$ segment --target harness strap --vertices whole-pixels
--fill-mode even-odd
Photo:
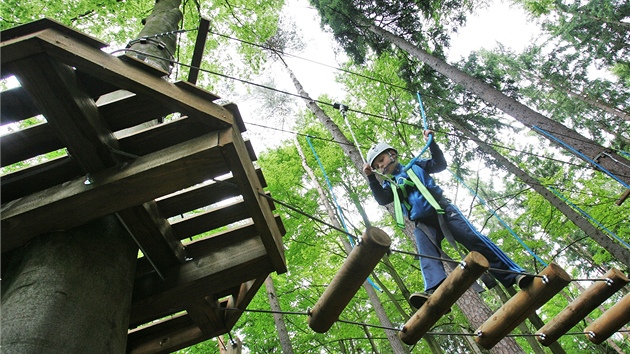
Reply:
[[[404,223],[404,219],[402,211],[402,207],[398,193],[396,184],[394,183],[390,183],[390,186],[392,190],[394,199],[394,205],[396,221],[398,227],[404,228],[405,224]]]
[[[445,212],[444,210],[433,196],[423,184],[413,170],[414,169],[410,169],[406,171],[412,181],[415,185],[415,186],[421,193],[425,198],[435,209],[438,214],[444,214]]]

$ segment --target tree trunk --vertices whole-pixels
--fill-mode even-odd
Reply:
[[[278,300],[272,278],[269,275],[265,281],[265,284],[268,298],[270,303],[271,310],[274,311],[274,320],[276,327],[283,354],[292,354],[294,353],[290,338],[285,324],[283,316],[280,312],[281,312],[281,308]]]
[[[630,165],[630,161],[625,158],[557,122],[552,120],[511,98],[481,80],[477,79],[427,52],[398,36],[365,20],[365,24],[370,31],[380,36],[408,53],[443,75],[472,92],[528,127],[532,128],[537,127],[560,139],[577,151],[573,154],[591,164],[588,159],[596,159],[598,163],[626,184],[630,184],[630,175],[624,165]],[[554,143],[565,149],[563,145],[544,135]],[[598,157],[604,152],[608,153],[611,157]],[[540,130],[534,129],[537,133],[541,134]]]
[[[296,136],[294,142],[298,152],[302,160],[302,164],[305,170],[315,185],[319,195],[321,203],[325,206],[333,227],[342,228],[336,216],[334,209],[331,205],[324,191],[313,172],[306,162],[306,159]],[[381,302],[372,286],[365,280],[363,286],[382,326],[384,327],[393,328],[393,325],[389,319]],[[394,354],[408,354],[409,350],[402,342],[398,336],[398,331],[385,329],[385,332],[392,348]],[[352,247],[347,239],[345,235],[340,237],[345,249],[348,254],[352,251]]]
[[[586,219],[541,184],[535,179],[515,165],[480,139],[462,124],[454,119],[450,119],[451,123],[462,132],[470,139],[476,142],[480,149],[493,157],[502,166],[515,175],[546,199],[591,238],[620,262],[630,269],[630,251],[618,244],[602,233],[599,229],[595,227]]]
[[[166,72],[170,74],[171,64],[176,48],[176,34],[172,32],[177,30],[179,23],[182,19],[182,14],[179,8],[181,3],[181,0],[156,0],[155,5],[151,13],[147,18],[143,20],[144,27],[138,35],[137,39],[130,42],[130,50],[127,55],[132,56]]]
[[[42,235],[33,239],[14,255],[5,277],[2,281],[2,351],[6,353],[88,353],[96,351],[102,353],[125,353],[137,248],[116,217],[112,215],[97,220],[68,231],[62,231]]]
[[[304,100],[309,108],[322,123],[328,129],[340,146],[351,160],[358,171],[362,171],[363,161],[357,149],[345,136],[338,127],[309,96],[287,65],[283,62],[299,94]],[[457,303],[471,325],[478,327],[492,314],[491,310],[475,292],[470,290],[465,292]],[[522,349],[518,346],[513,338],[505,338],[491,349],[492,353],[512,352],[510,353],[521,353]],[[405,221],[405,234],[415,243],[412,236],[415,226],[407,218]],[[392,217],[395,215],[393,204],[388,204],[387,209]],[[482,319],[478,317],[481,312],[488,315]],[[447,270],[449,265],[446,265]]]

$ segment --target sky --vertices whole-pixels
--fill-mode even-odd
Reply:
[[[334,67],[340,67],[347,58],[342,52],[336,53],[334,39],[330,33],[326,33],[321,29],[319,16],[316,9],[311,6],[307,0],[291,0],[285,4],[284,13],[298,24],[307,47],[302,53],[293,53],[301,58],[286,57],[286,62],[312,98],[325,94],[342,104],[346,94],[341,86],[335,82],[335,75],[339,73]],[[449,52],[448,61],[454,62],[476,50],[494,48],[500,43],[516,52],[520,52],[531,43],[538,32],[537,26],[529,21],[525,12],[519,8],[500,1],[495,1],[491,6],[468,18],[467,25],[452,37],[452,46]],[[273,146],[282,139],[292,139],[293,135],[275,131],[273,140],[265,141],[259,140],[269,136],[269,129],[249,125],[250,138],[256,151],[260,151]],[[297,93],[288,76],[279,66],[269,73],[273,76],[278,89]],[[246,123],[256,121],[256,104],[238,104]],[[287,131],[292,129],[288,126],[283,126]],[[302,103],[301,109],[305,107]]]

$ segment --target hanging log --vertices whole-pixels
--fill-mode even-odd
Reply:
[[[503,338],[521,323],[531,315],[541,306],[549,300],[569,283],[571,279],[567,273],[556,264],[552,263],[539,274],[544,278],[536,277],[528,286],[517,293],[476,330],[478,336],[474,339],[480,346],[486,349],[492,348]]]
[[[543,345],[548,346],[553,343],[564,334],[574,327],[578,322],[584,318],[598,306],[620,289],[630,281],[621,271],[612,268],[602,277],[608,280],[595,282],[577,298],[557,315],[548,323],[538,330],[542,335],[538,337],[538,341]]]
[[[587,327],[584,331],[588,333],[588,337],[591,342],[595,344],[599,344],[606,340],[614,333],[630,321],[630,294],[626,294],[622,299],[609,309],[601,316]]]
[[[440,285],[424,304],[405,324],[399,333],[399,336],[403,342],[409,345],[417,343],[421,338],[442,316],[448,312],[451,307],[474,282],[489,268],[489,264],[486,258],[478,252],[473,251],[468,254],[461,266],[456,268]]]
[[[616,202],[616,205],[620,206],[624,201],[630,197],[630,189],[627,189],[619,198]]]
[[[383,256],[388,250],[391,244],[391,240],[387,234],[379,228],[369,227],[364,233],[362,237],[361,242],[354,247],[339,271],[335,276],[309,314],[308,323],[311,329],[319,333],[324,333],[329,330],[333,323],[337,321],[341,313],[356,293]]]

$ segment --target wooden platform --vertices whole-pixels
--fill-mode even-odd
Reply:
[[[274,206],[264,195],[265,180],[261,171],[254,167],[255,153],[241,135],[245,128],[235,104],[221,105],[213,103],[218,97],[186,82],[169,82],[157,71],[133,59],[114,56],[101,50],[106,44],[50,20],[39,21],[1,32],[1,57],[2,79],[15,75],[22,86],[1,92],[1,125],[8,125],[42,114],[46,122],[3,135],[0,142],[2,167],[9,167],[13,172],[1,175],[2,260],[10,259],[10,251],[45,232],[74,227],[104,215],[116,214],[140,247],[143,256],[138,259],[127,350],[136,353],[170,352],[228,332],[240,317],[241,312],[220,310],[227,307],[245,309],[270,272],[286,272],[281,236],[285,233],[281,220],[273,214]],[[164,117],[175,119],[130,133],[121,131]],[[34,157],[58,150],[62,156],[40,163],[33,163]],[[126,89],[121,98],[104,104],[103,95]]]

